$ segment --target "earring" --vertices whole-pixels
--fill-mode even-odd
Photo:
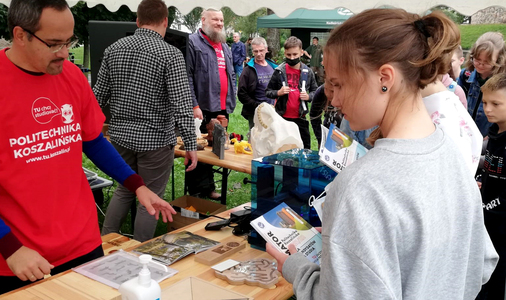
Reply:
[[[387,90],[388,90],[386,86],[383,86],[382,88],[382,92],[387,92]]]

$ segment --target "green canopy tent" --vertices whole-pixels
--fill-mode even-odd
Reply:
[[[328,30],[332,29],[336,26],[341,24],[353,14],[349,10],[341,8],[330,10],[320,10],[298,9],[293,12],[283,19],[274,14],[258,18],[257,21],[257,28],[281,28],[290,29],[294,28],[315,29],[324,29]]]
[[[296,10],[283,19],[274,14],[258,18],[257,21],[257,28],[276,28],[291,29],[291,34],[298,37],[302,40],[304,49],[310,45],[312,37],[316,35],[315,33],[324,32],[328,32],[335,27],[341,24],[353,15],[347,8],[336,8],[338,9],[326,10],[321,10],[299,9]],[[322,39],[321,42],[325,42]]]

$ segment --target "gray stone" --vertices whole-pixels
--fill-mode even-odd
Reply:
[[[4,39],[0,39],[0,49],[7,48],[5,47],[10,47],[11,43],[7,41]]]
[[[498,7],[488,7],[490,8],[483,9],[472,15],[471,20],[471,24],[489,24],[502,23],[506,23],[506,8]]]

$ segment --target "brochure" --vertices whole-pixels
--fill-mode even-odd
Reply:
[[[312,262],[318,264],[321,258],[322,244],[321,234],[286,204],[282,203],[268,212],[252,221],[251,222],[252,227],[269,243],[275,247],[280,251],[289,254],[288,245],[292,244],[296,247],[297,251],[302,253]]]
[[[133,250],[134,252],[142,254],[150,254],[154,259],[163,263],[169,265],[188,255],[193,253],[196,254],[213,247],[220,243],[187,231],[183,231],[178,233],[168,233]]]
[[[329,128],[328,134],[324,145],[322,144],[320,151],[320,161],[338,173],[344,169],[347,166],[366,154],[368,150],[356,141],[351,138],[343,132],[332,123]]]

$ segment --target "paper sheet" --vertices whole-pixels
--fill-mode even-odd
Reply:
[[[121,251],[115,253],[95,260],[89,263],[80,266],[73,269],[76,272],[112,287],[118,289],[121,284],[137,276],[142,268],[142,265],[139,261],[138,256]],[[178,273],[178,271],[174,269],[166,267],[152,261],[147,265],[151,273],[151,278],[158,282],[159,282]],[[163,271],[165,267],[168,271]]]

